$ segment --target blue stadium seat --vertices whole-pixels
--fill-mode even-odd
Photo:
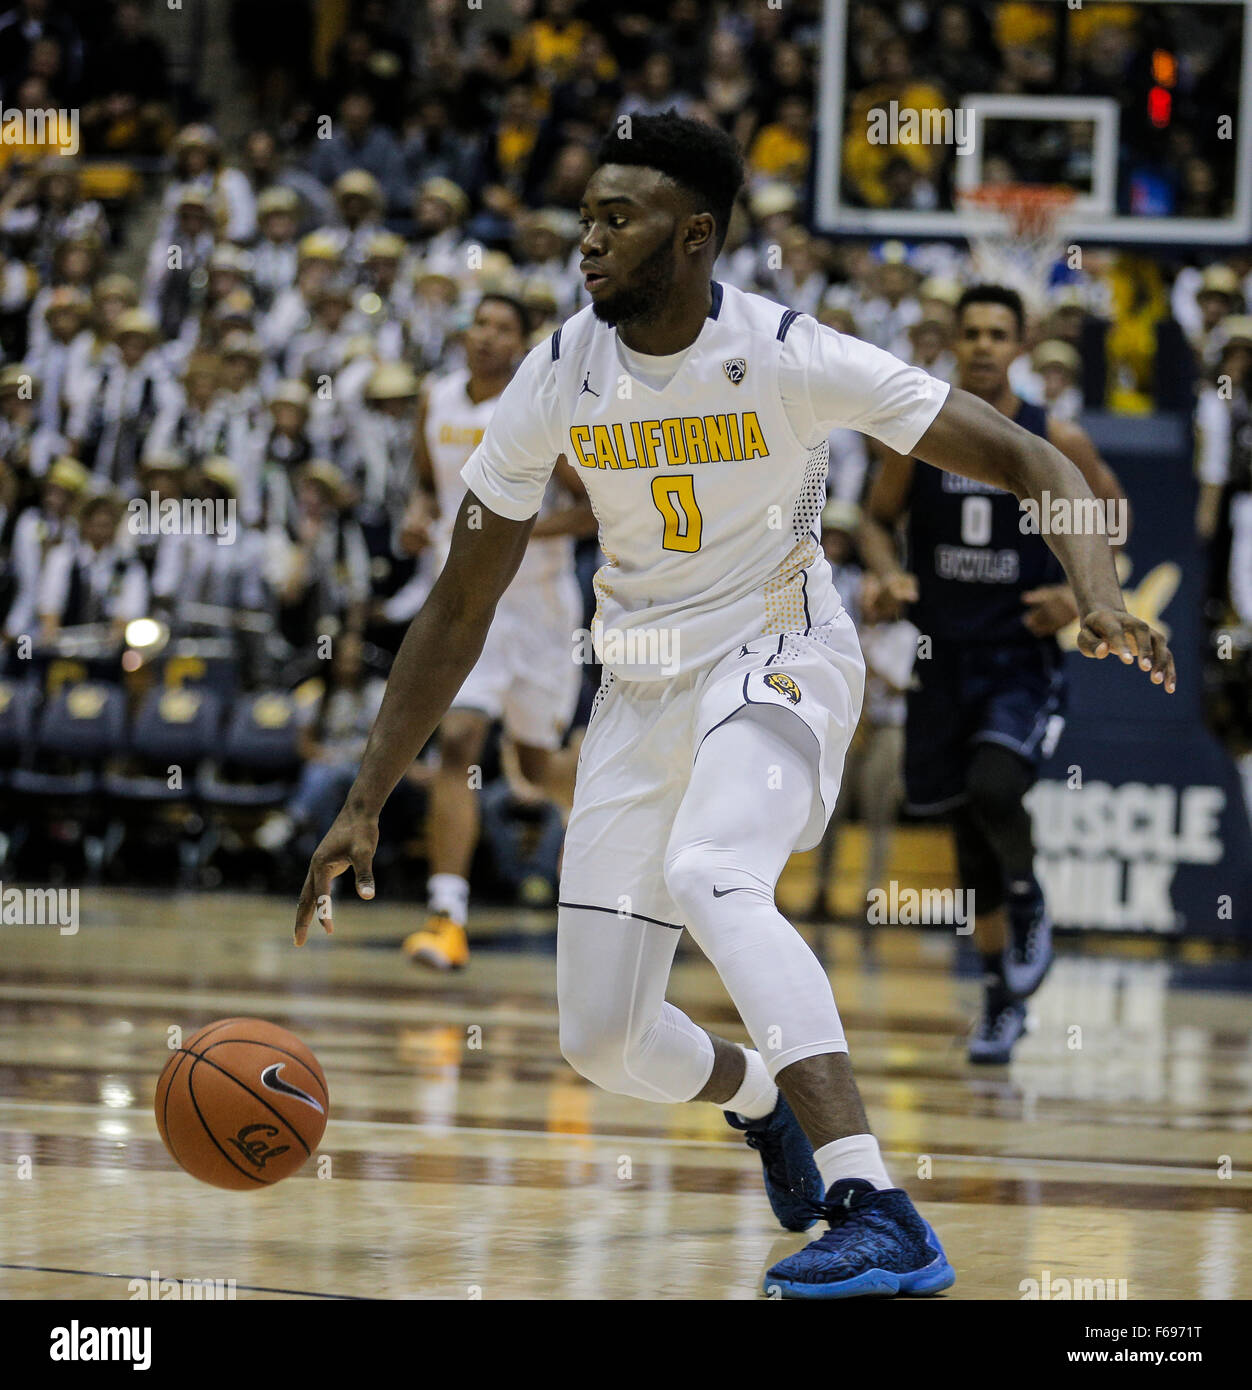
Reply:
[[[18,680],[3,678],[0,682],[0,786],[10,782],[11,772],[31,746],[41,696],[38,682],[30,679]]]
[[[126,700],[123,688],[91,680],[65,686],[45,704],[38,718],[32,753],[10,775],[10,785],[16,790],[30,795],[78,797],[94,794],[102,783],[101,765],[105,759],[122,751],[126,744]]]
[[[284,804],[300,772],[295,700],[285,692],[271,691],[242,696],[234,703],[221,744],[220,758],[208,762],[197,782],[197,795],[206,806],[246,808],[270,808]]]
[[[204,687],[189,686],[151,691],[145,699],[132,728],[127,749],[131,766],[126,772],[105,772],[104,793],[122,800],[140,802],[174,802],[190,800],[195,790],[201,764],[219,747],[222,716],[222,699],[217,693]],[[182,770],[178,785],[170,787],[170,767]]]

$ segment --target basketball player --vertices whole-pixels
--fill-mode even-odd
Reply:
[[[968,1046],[972,1063],[1005,1064],[1025,1026],[1025,999],[1039,987],[1052,960],[1051,928],[1041,887],[1035,877],[1031,820],[1022,800],[1060,734],[1065,693],[1062,657],[1055,635],[1081,612],[1058,559],[1037,530],[1024,532],[1018,497],[981,479],[944,473],[884,448],[881,467],[871,487],[862,538],[866,562],[898,600],[912,602],[910,618],[931,646],[914,667],[918,681],[908,697],[904,773],[910,810],[920,813],[952,812],[961,885],[973,895],[975,937],[985,974],[984,1008]],[[957,304],[957,384],[1069,457],[1100,501],[1125,503],[1120,486],[1081,428],[1015,396],[1009,384],[1009,367],[1022,350],[1024,307],[1014,289],[981,284],[967,289]],[[891,528],[907,513],[910,574],[899,565]]]
[[[821,1214],[830,1229],[767,1272],[765,1287],[795,1298],[938,1292],[955,1279],[935,1234],[887,1174],[853,1079],[842,1026],[823,967],[774,904],[774,885],[791,852],[816,845],[833,805],[862,700],[863,661],[817,537],[830,430],[841,425],[866,431],[898,451],[1030,495],[1086,495],[1083,476],[1053,447],[974,397],[777,304],[710,280],[744,170],[736,144],[719,129],[669,113],[622,122],[604,139],[582,203],[581,267],[591,302],[526,357],[463,474],[467,486],[448,563],[405,638],[359,773],[340,816],[315,853],[296,913],[295,942],[303,943],[316,913],[329,932],[330,881],[352,865],[359,895],[370,898],[379,808],[452,699],[481,649],[497,599],[516,569],[558,453],[567,453],[592,498],[608,563],[598,572],[597,640],[606,672],[585,736],[566,841],[558,920],[557,982],[562,1053],[586,1077],[609,1091],[658,1102],[704,1101],[720,1106],[764,1159],[767,1192],[782,1223],[799,1231]],[[1085,614],[1081,645],[1094,658],[1111,652],[1173,688],[1173,662],[1160,636],[1125,611],[1104,537],[1053,537]],[[683,925],[714,964],[756,1046],[750,1050],[712,1035],[664,999],[667,977]]]
[[[562,458],[548,489],[517,573],[501,599],[481,655],[439,727],[440,764],[431,788],[428,827],[430,854],[427,921],[402,944],[410,960],[437,969],[463,968],[468,962],[468,875],[480,832],[478,795],[471,770],[479,765],[491,722],[499,718],[516,747],[521,774],[535,786],[546,786],[550,753],[559,747],[576,708],[581,675],[571,640],[583,608],[574,568],[573,536],[593,533],[596,525],[575,472]],[[504,390],[526,351],[529,319],[522,304],[505,296],[485,295],[465,335],[466,366],[433,381],[420,407],[414,448],[417,476],[438,514],[434,540],[434,571],[442,569],[465,488],[460,472],[482,438]],[[562,493],[579,500],[564,505]]]

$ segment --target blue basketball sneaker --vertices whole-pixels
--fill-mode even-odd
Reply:
[[[780,1090],[777,1104],[768,1117],[748,1121],[733,1112],[723,1111],[731,1127],[744,1132],[747,1144],[760,1153],[763,1162],[765,1186],[772,1210],[783,1227],[793,1231],[807,1230],[814,1224],[824,1191],[824,1185],[814,1159],[812,1147]]]
[[[1009,894],[1008,909],[1012,938],[1003,958],[1004,981],[1008,992],[1016,1000],[1024,1000],[1034,993],[1042,983],[1053,962],[1052,926],[1041,888],[1037,883],[1024,885],[1025,891]]]
[[[798,1251],[773,1265],[764,1276],[763,1289],[766,1295],[792,1299],[832,1299],[903,1294],[928,1295],[952,1287],[956,1277],[932,1228],[918,1213],[908,1195],[901,1189],[879,1190],[863,1179],[843,1179],[835,1183],[824,1202],[815,1205],[815,1211],[828,1221],[831,1229]]]

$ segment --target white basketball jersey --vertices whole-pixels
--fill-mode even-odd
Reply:
[[[476,403],[468,397],[469,370],[463,367],[435,380],[428,390],[425,435],[435,481],[436,495],[440,513],[433,542],[437,573],[446,561],[456,518],[467,487],[460,472],[477,447],[500,400],[498,395]],[[505,597],[515,601],[534,586],[546,587],[573,570],[573,540],[569,536],[559,536],[531,540]],[[545,495],[539,515],[545,515],[561,506],[562,488],[554,481]]]
[[[714,662],[736,645],[762,636],[805,631],[834,620],[842,607],[818,538],[828,460],[828,447],[805,448],[783,410],[777,366],[786,330],[796,315],[769,300],[715,284],[713,309],[669,384],[657,391],[628,374],[618,354],[616,332],[584,309],[554,334],[553,349],[570,462],[578,467],[597,516],[607,563],[596,575],[595,648],[606,666],[625,679],[654,679]]]

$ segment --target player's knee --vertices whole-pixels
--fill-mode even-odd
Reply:
[[[978,750],[969,767],[966,779],[966,791],[971,810],[985,824],[998,825],[1022,810],[1022,799],[1030,784],[1029,770],[1023,759],[1010,751],[995,745],[987,745]]]
[[[575,1071],[601,1089],[618,1094],[631,1094],[630,1075],[626,1064],[627,1040],[623,1030],[602,1019],[586,1017],[572,1020],[562,1018],[559,1033],[560,1050],[565,1060]]]

